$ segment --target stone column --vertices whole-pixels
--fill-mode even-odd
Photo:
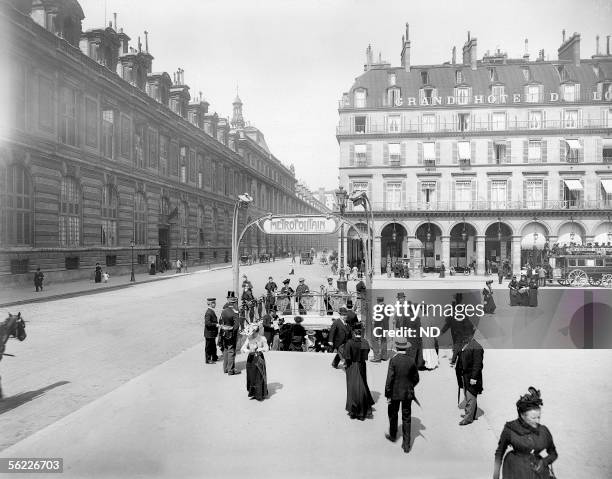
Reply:
[[[373,269],[374,275],[381,275],[381,236],[375,236],[373,244]]]
[[[512,236],[512,273],[518,276],[520,274],[521,266],[521,236]]]
[[[445,264],[447,274],[450,267],[450,236],[441,236],[441,244],[442,250],[441,261]]]
[[[485,236],[475,236],[476,246],[476,275],[484,275],[486,270],[485,257]]]

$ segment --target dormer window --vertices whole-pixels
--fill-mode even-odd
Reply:
[[[389,88],[387,94],[387,101],[389,106],[399,106],[400,94],[400,89],[396,87],[392,87],[394,88]]]
[[[458,70],[455,73],[456,79],[456,83],[459,84],[463,83],[463,78],[462,71]]]
[[[541,87],[538,85],[530,85],[526,87],[525,97],[526,95],[526,102],[531,103],[537,103],[541,101]]]
[[[389,86],[395,86],[396,84],[396,74],[394,73],[390,73],[388,76]]]
[[[568,80],[568,75],[567,71],[563,65],[559,65],[557,68],[557,71],[559,75],[561,81],[563,82]]]
[[[366,91],[362,89],[360,90],[355,90],[354,95],[354,107],[357,108],[365,108],[366,104]]]
[[[574,102],[578,100],[580,95],[580,84],[567,84],[562,86],[562,92],[563,100],[567,102]]]
[[[492,95],[499,101],[501,101],[502,94],[503,96],[505,92],[505,89],[503,85],[495,85],[491,87],[491,89]]]
[[[455,91],[455,95],[457,99],[457,103],[463,105],[468,103],[469,95],[469,88],[462,87],[464,88],[456,88]]]
[[[429,75],[427,71],[420,71],[422,83],[424,85],[428,85],[429,83]]]
[[[495,68],[489,68],[488,70],[489,74],[489,78],[491,82],[498,81],[498,79],[497,72]]]
[[[526,68],[522,68],[522,71],[524,79],[527,82],[531,81],[531,77],[529,68],[525,67]]]

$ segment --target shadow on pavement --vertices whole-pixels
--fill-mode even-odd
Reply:
[[[69,384],[69,381],[60,381],[40,389],[23,393],[0,400],[0,414],[3,414],[41,396],[54,388]]]
[[[276,394],[279,390],[283,389],[283,383],[274,382],[267,385],[268,389],[268,398],[269,398]]]
[[[420,432],[426,430],[426,428],[418,417],[413,416],[411,422],[411,441],[410,445],[411,449],[417,437],[421,437],[426,440],[426,437]]]

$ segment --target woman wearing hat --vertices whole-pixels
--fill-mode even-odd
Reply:
[[[533,307],[538,307],[538,277],[533,276],[529,282],[528,289],[529,287],[528,296],[528,306]]]
[[[367,371],[366,366],[368,355],[370,348],[368,342],[361,337],[362,329],[362,323],[356,323],[353,328],[353,336],[345,343],[344,352],[347,387],[347,396],[345,408],[352,419],[356,418],[362,420],[371,413],[371,408],[374,403],[370,390],[367,383]]]
[[[482,289],[483,303],[483,309],[485,314],[492,314],[495,312],[496,306],[493,296],[492,286],[493,280],[486,280],[486,286]]]
[[[306,336],[306,329],[300,324],[303,322],[303,318],[301,316],[297,316],[293,319],[295,323],[292,326],[292,336],[291,343],[289,347],[289,351],[298,351],[303,352],[304,340]]]
[[[500,437],[497,449],[495,453],[495,461],[493,479],[499,479],[501,469],[503,479],[545,479],[554,478],[551,465],[558,457],[551,433],[546,426],[540,424],[541,408],[543,402],[540,395],[540,391],[530,386],[527,394],[523,395],[516,403],[518,418],[506,423]],[[513,449],[505,455],[508,447]],[[546,457],[540,455],[545,449]]]
[[[289,278],[283,281],[283,286],[280,291],[279,295],[279,299],[286,299],[286,305],[282,313],[284,315],[292,313],[291,306],[291,298],[294,294],[294,290],[289,286],[290,282]]]
[[[510,306],[515,306],[519,305],[519,287],[518,282],[516,278],[516,275],[513,275],[511,280],[509,284],[508,283],[509,291]]]
[[[261,401],[268,395],[266,365],[263,353],[269,350],[267,342],[263,336],[259,332],[260,326],[256,324],[249,324],[243,333],[247,338],[241,349],[242,353],[248,353],[246,368],[247,374],[247,385],[248,396]]]

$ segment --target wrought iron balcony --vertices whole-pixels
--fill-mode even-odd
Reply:
[[[497,132],[520,131],[565,130],[569,133],[578,129],[612,129],[612,124],[609,120],[595,119],[583,119],[579,121],[547,120],[537,123],[526,121],[509,121],[504,125],[491,121],[471,122],[467,127],[456,122],[440,122],[435,126],[418,122],[405,122],[400,126],[395,125],[391,128],[383,123],[377,123],[370,121],[366,124],[365,128],[361,125],[357,126],[351,125],[337,125],[336,134],[341,135],[374,134],[378,135],[419,134],[462,133],[468,134],[472,132]]]
[[[373,202],[372,207],[373,211],[462,211],[466,210],[477,211],[522,210],[612,210],[612,201],[594,200],[585,201],[551,200],[545,201],[541,200],[537,201],[520,200],[514,201],[480,201],[460,201],[404,202],[399,203],[395,202]]]

